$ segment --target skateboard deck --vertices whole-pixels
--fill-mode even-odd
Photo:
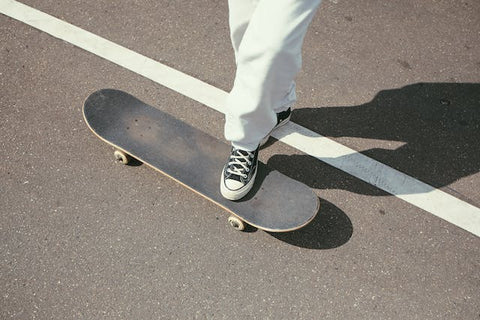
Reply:
[[[319,210],[319,199],[309,187],[280,173],[259,162],[257,175],[254,187],[245,197],[237,201],[229,201],[220,195],[220,175],[230,153],[230,146],[222,141],[211,136],[158,109],[144,103],[128,93],[112,89],[102,89],[90,95],[84,103],[83,112],[84,118],[90,129],[102,140],[116,148],[118,157],[131,157],[157,170],[223,208],[232,215],[228,221],[236,228],[242,231],[244,222],[260,229],[271,232],[283,232],[296,230],[308,224],[315,216]]]

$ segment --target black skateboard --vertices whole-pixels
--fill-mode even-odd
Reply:
[[[246,223],[263,230],[271,232],[283,232],[296,230],[306,225],[315,217],[319,210],[319,199],[309,187],[278,172],[270,169],[264,164],[259,162],[255,185],[246,197],[238,201],[231,201],[223,198],[220,193],[220,175],[230,153],[230,146],[223,142],[161,111],[142,102],[133,96],[122,91],[110,89],[103,89],[92,94],[86,99],[83,110],[85,120],[91,130],[102,140],[114,147],[116,159],[126,164],[133,158],[144,163],[218,205],[231,214],[228,221],[236,230],[243,230]]]

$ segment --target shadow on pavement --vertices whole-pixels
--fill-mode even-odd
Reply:
[[[399,147],[393,149],[371,148],[361,153],[433,186],[437,188],[444,187],[462,178],[480,172],[480,84],[470,83],[418,83],[397,89],[379,91],[373,100],[363,105],[346,107],[326,107],[297,109],[292,115],[292,120],[302,126],[327,137],[353,137],[398,142]],[[273,155],[268,162],[268,166],[315,189],[323,190],[328,189],[341,189],[360,194],[375,196],[387,196],[387,193],[320,161],[313,161],[312,157],[304,155]],[[321,208],[317,218],[304,228],[294,232],[271,234],[278,239],[294,245],[307,248],[326,249],[335,248],[348,242],[353,232],[353,227],[347,215],[329,202],[322,200]]]
[[[306,226],[296,231],[283,233],[268,233],[278,239],[287,243],[300,247],[312,249],[331,249],[339,247],[348,242],[353,233],[353,227],[351,222],[347,215],[331,203],[320,198],[320,203],[321,203],[319,212],[312,222]]]
[[[293,121],[315,132],[328,137],[352,137],[401,142],[401,146],[393,150],[380,148],[372,148],[361,153],[433,186],[437,188],[446,186],[462,178],[480,172],[480,84],[470,83],[417,83],[397,89],[379,91],[373,100],[363,105],[346,107],[326,107],[297,109],[292,115]],[[356,188],[350,183],[345,184],[341,181],[332,180],[331,176],[323,176],[314,170],[307,170],[301,180],[314,188],[344,188],[352,192],[363,193],[361,189]],[[299,157],[293,160],[297,169],[307,165],[308,160]],[[278,164],[285,159],[276,158],[272,162]],[[381,190],[374,193],[382,194]],[[277,164],[271,166],[277,169]]]

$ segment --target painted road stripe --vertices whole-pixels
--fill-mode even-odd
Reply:
[[[377,187],[426,211],[474,234],[480,237],[480,209],[431,186],[415,179],[388,166],[294,123],[290,123],[274,133],[274,137],[294,148],[314,157]],[[214,109],[223,113],[227,93],[208,84],[103,38],[42,12],[13,0],[0,0],[0,13],[20,21],[130,70]]]

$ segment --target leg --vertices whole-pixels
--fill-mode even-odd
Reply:
[[[256,149],[260,141],[269,133],[276,123],[276,112],[283,111],[296,100],[294,80],[301,67],[301,51],[304,37],[310,22],[321,0],[260,0],[254,10],[249,22],[238,41],[234,41],[234,47],[238,46],[236,57],[237,65],[237,71],[233,88],[227,100],[227,109],[225,129],[225,136],[227,140],[231,141],[233,146],[245,150],[251,151]]]
[[[230,36],[236,59],[237,59],[238,55],[239,48],[246,30],[248,27],[250,20],[257,5],[258,0],[228,0],[229,14],[229,18]]]
[[[225,128],[225,136],[232,144],[232,150],[229,159],[222,172],[220,190],[224,197],[233,200],[238,200],[247,194],[252,187],[256,176],[257,170],[259,144],[277,124],[277,113],[283,114],[290,113],[285,112],[296,99],[294,79],[301,67],[301,51],[304,37],[308,26],[321,0],[260,0],[254,5],[247,0],[229,0],[230,12],[230,26],[237,67],[237,71],[233,88],[228,97]]]

